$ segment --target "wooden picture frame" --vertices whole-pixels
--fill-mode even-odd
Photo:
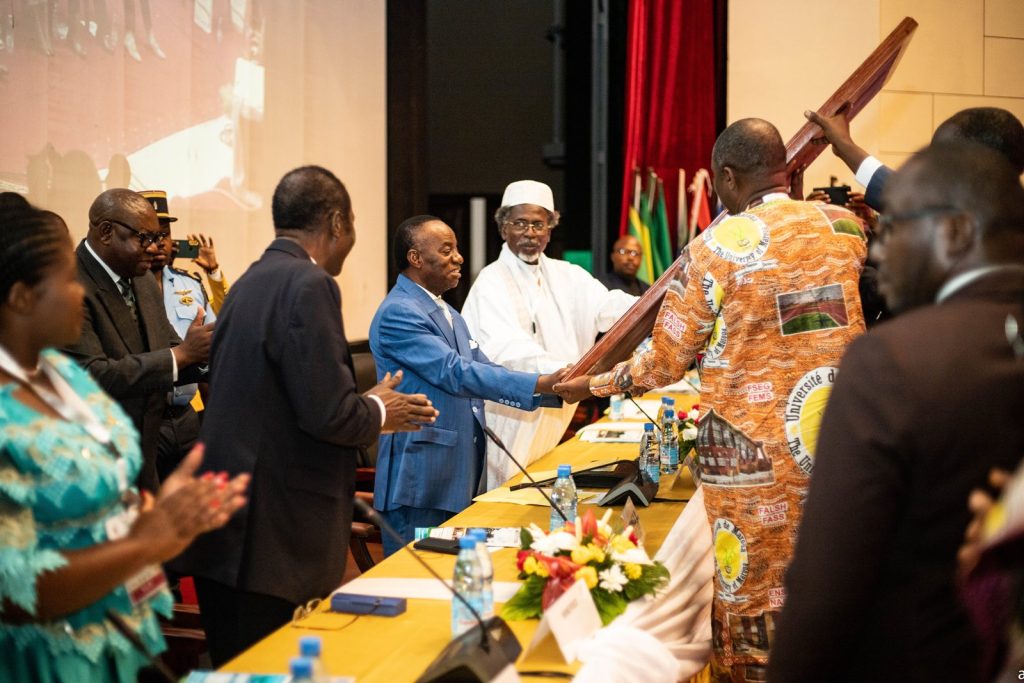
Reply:
[[[586,352],[567,374],[563,381],[610,370],[615,364],[629,358],[634,349],[651,333],[669,284],[683,265],[680,256],[626,312],[591,349]],[[848,102],[847,119],[852,120],[882,88],[891,76],[907,48],[918,25],[914,19],[906,17],[897,26],[817,111],[823,116],[833,116]],[[787,170],[790,174],[798,168],[805,167],[815,159],[827,145],[812,143],[821,133],[820,126],[807,121],[787,143]]]

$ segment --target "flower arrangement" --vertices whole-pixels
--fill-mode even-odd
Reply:
[[[679,434],[679,446],[680,460],[683,461],[693,452],[693,457],[695,460],[697,456],[696,449],[696,445],[698,433],[697,423],[699,422],[699,405],[695,405],[684,415],[680,414],[677,426]]]
[[[591,509],[581,518],[547,534],[535,525],[521,531],[521,549],[517,555],[517,566],[523,586],[504,606],[502,616],[510,620],[537,618],[569,588],[581,578],[589,589],[603,624],[607,624],[624,611],[629,602],[641,597],[654,594],[669,581],[669,572],[660,562],[652,561],[639,544],[631,526],[618,534],[608,525],[611,509],[598,521]]]

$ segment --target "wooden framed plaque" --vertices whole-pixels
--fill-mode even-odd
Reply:
[[[564,381],[609,370],[617,363],[629,358],[632,352],[651,332],[670,281],[682,266],[681,256],[665,272],[573,367],[565,377]],[[824,117],[834,116],[844,105],[848,107],[847,118],[851,119],[858,114],[884,86],[900,61],[918,25],[914,19],[906,17],[826,101],[817,111]],[[812,140],[821,135],[821,129],[808,120],[787,143],[787,170],[790,174],[798,168],[808,166],[827,145],[812,144]]]

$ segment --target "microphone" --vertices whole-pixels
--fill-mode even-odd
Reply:
[[[169,683],[175,683],[178,679],[161,660],[149,653],[145,645],[134,631],[124,620],[119,614],[112,609],[107,609],[105,615],[119,633],[128,640],[131,644],[149,663],[157,672],[161,678]]]
[[[362,514],[390,537],[404,547],[427,572],[443,584],[471,613],[477,622],[476,626],[454,638],[437,657],[417,680],[417,683],[428,683],[434,681],[488,681],[494,678],[505,668],[514,664],[523,648],[506,622],[497,616],[484,620],[475,608],[420,557],[381,515],[362,499],[356,497],[353,502]],[[473,635],[477,629],[481,633],[478,641]]]
[[[527,471],[512,454],[492,429],[486,425],[482,424],[483,431],[509,458],[538,491],[543,495],[553,510],[557,511],[559,515],[565,523],[569,523],[570,521],[558,506],[555,505],[549,495]]]

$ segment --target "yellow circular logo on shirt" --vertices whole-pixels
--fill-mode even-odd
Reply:
[[[745,580],[748,570],[747,542],[743,534],[730,520],[720,518],[715,520],[713,531],[716,572],[720,583],[725,591],[733,592],[739,589]]]
[[[739,264],[746,264],[759,260],[767,250],[769,243],[767,226],[759,218],[749,215],[728,217],[711,230],[708,246],[717,256]]]
[[[835,380],[836,367],[823,366],[810,371],[800,378],[790,393],[785,408],[785,426],[788,446],[797,466],[807,475],[811,474],[822,417]]]

